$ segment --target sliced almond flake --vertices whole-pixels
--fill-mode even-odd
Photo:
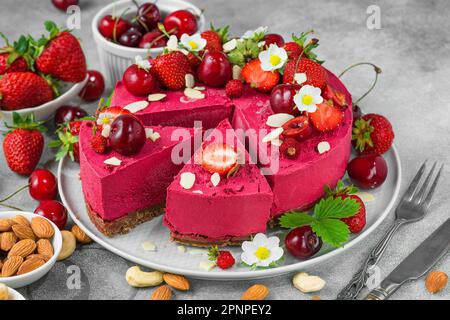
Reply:
[[[179,51],[183,53],[183,54],[187,56],[189,53],[189,51],[184,49],[179,49]]]
[[[279,147],[281,146],[282,142],[279,138],[277,138],[271,141],[272,146],[273,145]]]
[[[156,246],[153,242],[147,241],[145,242],[143,242],[141,246],[142,246],[142,248],[146,251],[156,251]]]
[[[284,129],[280,127],[273,130],[262,139],[262,142],[265,143],[270,142],[276,139],[282,134],[283,130]]]
[[[195,85],[195,80],[193,75],[189,73],[185,75],[185,87],[188,88],[193,88]]]
[[[198,249],[192,249],[188,251],[189,254],[194,255],[202,255],[207,254],[207,251],[206,250]]]
[[[275,128],[282,127],[285,123],[294,118],[294,116],[290,114],[284,113],[278,113],[272,115],[267,118],[266,125],[270,126]]]
[[[371,202],[375,200],[375,196],[367,192],[363,192],[361,191],[354,194],[359,197],[364,202]]]
[[[124,109],[125,109],[131,112],[131,113],[135,113],[140,111],[146,108],[149,104],[149,102],[147,101],[139,101],[131,103],[124,107]]]
[[[297,83],[298,84],[302,84],[307,81],[307,77],[305,73],[295,73],[294,78],[294,79]]]
[[[151,142],[154,142],[158,140],[159,138],[160,140],[161,135],[157,132],[155,132],[149,136],[149,139],[153,141]]]
[[[202,91],[206,90],[206,87],[202,86],[195,86],[193,89],[195,90]]]
[[[153,102],[159,101],[164,99],[167,95],[162,93],[154,93],[156,94],[152,94],[148,95],[148,101]]]
[[[192,192],[192,193],[197,194],[203,194],[203,191],[201,190],[195,190],[193,191]]]
[[[108,138],[110,134],[111,128],[109,125],[104,125],[106,126],[103,126],[101,133],[102,136],[106,138]]]
[[[180,184],[183,188],[188,190],[192,188],[195,182],[195,178],[196,178],[195,174],[194,174],[190,172],[185,172],[181,174],[180,179]]]
[[[234,65],[232,69],[232,78],[235,80],[239,80],[241,79],[241,75],[242,69],[240,66],[236,65]]]
[[[233,39],[229,41],[224,44],[223,45],[223,51],[225,52],[229,52],[235,49],[237,45],[237,39]]]
[[[171,35],[168,40],[166,45],[168,50],[173,51],[177,51],[179,49],[178,46],[178,39],[175,35]]]
[[[199,269],[207,271],[210,271],[215,268],[216,264],[214,261],[208,260],[204,260],[206,261],[201,261],[199,264]]]
[[[187,252],[186,251],[186,247],[181,245],[177,247],[178,252],[183,253]]]
[[[258,45],[257,43],[258,47],[260,47],[261,48],[262,46],[263,48],[266,43],[265,41],[260,41],[259,43],[258,41]]]
[[[104,161],[104,164],[115,166],[120,166],[122,162],[122,160],[121,160],[116,157],[112,157],[107,159]]]
[[[221,179],[219,174],[217,172],[213,174],[212,174],[210,179],[212,184],[213,184],[214,188],[215,187],[219,184]]]
[[[147,140],[148,139],[150,139],[151,135],[153,135],[154,132],[152,128],[145,128],[145,132]]]
[[[330,144],[326,141],[324,141],[320,142],[317,146],[317,150],[319,154],[322,154],[328,152],[331,148]]]
[[[184,91],[184,95],[189,98],[194,99],[203,99],[205,98],[205,94],[198,90],[197,90],[190,88],[186,88]]]

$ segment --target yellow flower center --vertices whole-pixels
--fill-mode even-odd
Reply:
[[[277,65],[281,62],[281,58],[277,55],[270,55],[270,58],[269,59],[272,66],[276,66]]]
[[[265,247],[260,247],[256,250],[255,255],[258,259],[263,260],[268,259],[270,255],[270,250],[269,250]]]
[[[102,119],[102,123],[105,124],[109,124],[110,122],[110,118],[108,117],[103,117]]]
[[[313,97],[310,95],[304,95],[302,98],[302,102],[304,105],[308,105],[312,104],[313,100]]]
[[[191,47],[193,49],[197,49],[198,47],[197,43],[193,41],[189,41],[188,43]]]

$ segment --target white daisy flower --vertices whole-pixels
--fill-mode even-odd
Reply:
[[[200,34],[195,34],[191,36],[187,34],[183,34],[180,39],[181,44],[187,49],[194,52],[198,52],[204,49],[207,43],[208,42],[199,35]]]
[[[263,233],[259,233],[255,235],[252,241],[243,241],[242,248],[243,252],[241,255],[241,261],[248,265],[258,267],[269,267],[272,263],[277,261],[281,259],[284,253],[283,249],[279,245],[280,239],[277,237],[271,237],[267,238]]]
[[[317,109],[317,104],[323,103],[323,98],[321,95],[321,89],[310,85],[305,85],[300,89],[294,97],[294,101],[296,106],[299,111],[305,111],[311,113],[315,112]]]
[[[145,70],[149,70],[151,66],[150,61],[148,59],[144,59],[139,55],[138,54],[135,58],[135,64],[140,68]]]
[[[112,113],[107,112],[103,112],[98,115],[97,122],[96,120],[97,125],[105,126],[106,125],[111,125],[115,118],[115,115]]]
[[[260,52],[258,57],[261,62],[261,68],[265,71],[273,71],[282,68],[286,62],[288,58],[287,53],[284,49],[279,47],[275,44],[271,44],[267,50]]]
[[[268,31],[268,27],[266,26],[262,26],[260,27],[259,27],[255,30],[250,30],[246,31],[242,37],[244,39],[252,39],[256,37],[254,36],[261,35],[265,35]]]

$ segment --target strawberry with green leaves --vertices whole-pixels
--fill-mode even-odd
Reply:
[[[319,46],[318,39],[312,39],[307,43],[308,36],[315,32],[312,30],[306,32],[302,32],[299,37],[292,33],[292,41],[285,43],[283,47],[286,51],[288,55],[288,60],[296,60],[300,56],[307,58],[321,64],[324,62],[317,59],[317,55],[311,51]]]
[[[296,73],[302,73],[306,74],[306,81],[301,85],[310,85],[319,88],[323,90],[327,83],[327,74],[325,70],[321,65],[314,61],[308,58],[298,57],[297,59],[291,60],[286,64],[283,75],[283,83],[294,83],[294,77]]]
[[[7,163],[10,169],[18,174],[27,175],[31,174],[37,165],[42,155],[44,144],[44,138],[41,132],[45,131],[45,127],[43,127],[41,122],[34,121],[34,116],[31,114],[22,117],[17,113],[13,112],[13,126],[6,126],[10,129],[6,135],[3,142],[3,152]]]
[[[207,43],[206,44],[205,51],[211,51],[209,52],[218,51],[223,51],[222,44],[228,41],[228,38],[229,26],[228,26],[221,28],[215,28],[211,23],[211,27],[210,30],[205,31],[201,33],[201,38],[205,39]]]
[[[173,51],[175,52],[166,53],[161,55],[153,60],[152,59],[151,72],[154,76],[155,75],[159,82],[165,87],[170,90],[179,90],[185,87],[185,75],[191,72],[191,66],[189,61],[185,54],[179,51]]]
[[[358,153],[368,155],[381,155],[387,152],[391,147],[395,136],[390,122],[384,116],[376,114],[367,114],[358,119],[355,120],[353,130],[352,143]]]
[[[49,145],[50,148],[57,148],[58,150],[55,157],[57,161],[58,160],[62,159],[65,155],[69,156],[72,161],[79,162],[79,134],[81,125],[84,120],[77,120],[60,126],[56,132],[58,139],[50,142]]]
[[[228,269],[232,267],[235,263],[235,260],[233,256],[230,251],[226,250],[219,250],[217,246],[213,246],[215,247],[210,248],[208,252],[209,259],[210,261],[214,261],[219,268],[224,269]]]
[[[8,40],[4,35],[5,34],[0,33],[0,37],[4,39],[6,46],[0,49],[0,75],[13,72],[25,72],[30,70],[33,66],[34,62],[32,56],[33,49],[30,45],[28,40],[25,36],[21,36],[18,41],[17,41],[12,44],[10,44]]]

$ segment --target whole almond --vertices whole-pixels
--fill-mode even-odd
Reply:
[[[27,239],[35,240],[36,238],[34,233],[30,226],[28,226],[20,224],[16,224],[12,226],[12,229],[14,233],[20,240]]]
[[[2,274],[1,272],[2,277],[9,277],[15,275],[24,260],[23,257],[19,256],[14,256],[7,258],[3,265],[2,270]]]
[[[152,293],[151,300],[171,300],[172,298],[172,291],[168,285],[164,285],[159,287]]]
[[[22,263],[17,271],[17,275],[20,275],[28,273],[40,267],[45,264],[45,261],[46,260],[35,257],[26,260]]]
[[[175,289],[182,291],[186,291],[190,289],[190,284],[188,280],[183,276],[174,274],[166,273],[163,275],[163,279],[167,284]]]
[[[27,218],[21,215],[18,215],[10,219],[11,224],[13,225],[17,224],[26,226],[30,226],[30,223]]]
[[[51,242],[47,239],[41,239],[36,242],[37,247],[37,253],[47,258],[44,260],[49,260],[54,254],[54,250]]]
[[[76,246],[76,239],[72,232],[66,230],[62,230],[64,231],[61,231],[62,239],[62,247],[59,255],[57,258],[58,262],[59,261],[63,260],[71,256],[75,250]]]
[[[439,292],[445,288],[448,282],[448,278],[447,274],[441,271],[433,271],[428,274],[425,283],[426,288],[430,293],[434,294]]]
[[[38,258],[43,260],[47,262],[49,259],[48,257],[41,254],[31,254],[29,255],[25,258],[26,260],[34,258]]]
[[[43,238],[48,239],[54,236],[54,229],[48,220],[44,218],[40,217],[33,217],[31,221],[31,227],[33,231],[38,238]]]
[[[1,234],[0,239],[0,249],[6,252],[10,250],[18,240],[16,235],[12,232],[5,232]]]
[[[11,249],[8,254],[8,257],[16,256],[20,256],[24,258],[34,252],[36,248],[36,242],[30,239],[23,239],[25,240],[21,240],[14,245]]]
[[[74,235],[77,241],[82,244],[87,244],[91,242],[92,242],[92,240],[78,225],[74,225],[71,230],[71,231]]]
[[[4,218],[0,219],[0,232],[6,232],[11,230],[11,224],[8,219],[2,219]]]
[[[263,300],[267,297],[269,293],[269,289],[265,286],[261,284],[257,284],[250,287],[250,288],[245,291],[241,298],[243,300]]]
[[[1,259],[0,260],[0,273],[1,275],[1,270],[3,266],[3,263]]]

